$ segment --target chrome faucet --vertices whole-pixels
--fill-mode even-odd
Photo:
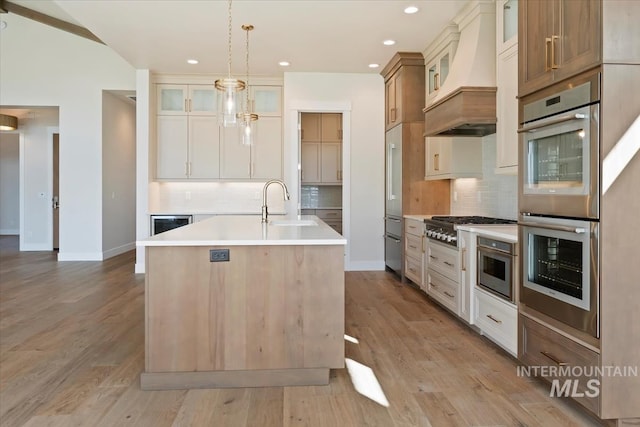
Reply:
[[[273,179],[266,182],[263,188],[263,195],[262,214],[262,218],[261,223],[267,223],[268,221],[267,195],[267,190],[270,184],[277,183],[282,187],[284,194],[284,200],[289,200],[290,196],[287,187],[283,181],[277,179]]]

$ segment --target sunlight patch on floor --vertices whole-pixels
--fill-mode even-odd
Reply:
[[[355,338],[345,334],[344,337],[345,340],[352,343],[356,344],[360,344],[359,343],[358,339]]]
[[[357,392],[383,406],[388,407],[389,403],[372,369],[367,366],[348,358],[345,359],[347,369],[353,384]]]

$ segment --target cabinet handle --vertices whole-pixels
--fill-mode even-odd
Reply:
[[[429,282],[429,285],[433,288],[437,289],[438,287],[437,285],[432,282]]]
[[[186,112],[190,111],[188,109],[188,99],[185,99],[184,102],[184,111]]]
[[[487,317],[491,320],[499,324],[502,324],[502,321],[493,317],[492,315],[486,315],[486,317]]]
[[[439,153],[435,154],[434,155],[434,169],[435,171],[439,171]]]
[[[396,108],[391,108],[390,113],[391,111],[391,122],[395,122],[396,120]]]
[[[434,90],[438,90],[439,88],[439,73],[435,73],[434,76]]]
[[[344,130],[340,129],[338,131],[338,137],[341,141],[343,138],[343,131]]]
[[[444,294],[450,298],[454,298],[454,295],[450,294],[449,292],[445,291]]]
[[[425,240],[425,236],[424,233],[421,237],[421,250],[423,254],[425,252],[425,248],[424,244]]]
[[[465,258],[466,248],[462,248],[461,257],[461,262],[462,264],[461,271],[466,271],[465,260]]]
[[[555,60],[555,50],[556,40],[560,39],[559,38],[559,36],[553,35],[552,35],[551,40],[551,69],[554,70],[559,68],[558,65]]]
[[[412,273],[417,274],[417,271],[413,268],[409,268],[409,271],[414,272]]]
[[[429,259],[430,258],[434,260],[438,260],[438,258],[432,255],[429,255]]]
[[[545,38],[545,72],[550,71],[551,68],[549,64],[550,63],[549,58],[549,46],[550,46],[552,42],[551,38],[546,37],[548,38]]]
[[[409,245],[410,248],[416,250],[417,250],[417,247],[412,245]]]
[[[551,354],[545,351],[541,351],[540,353],[554,362],[559,366],[567,366],[568,364],[567,362],[563,362],[559,359]]]
[[[448,266],[452,267],[455,265],[449,262],[445,261],[444,260],[444,264],[446,264]]]

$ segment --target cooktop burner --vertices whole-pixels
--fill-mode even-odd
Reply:
[[[471,224],[485,224],[489,225],[504,224],[514,224],[517,222],[512,220],[479,216],[434,216],[429,219],[425,219],[425,233],[428,238],[434,239],[453,246],[457,246],[457,232],[454,225]]]
[[[451,224],[513,224],[517,222],[513,220],[480,216],[433,216],[430,220],[443,222]]]

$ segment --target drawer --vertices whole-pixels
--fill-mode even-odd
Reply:
[[[422,243],[423,241],[422,236],[417,236],[410,234],[405,234],[405,255],[413,257],[417,259],[421,259],[423,254]]]
[[[342,221],[340,220],[324,220],[324,222],[336,231],[341,234],[342,234]]]
[[[446,277],[456,282],[459,282],[459,269],[458,252],[457,248],[448,247],[442,244],[434,242],[433,240],[428,240],[427,247],[427,256],[429,264],[429,268],[434,270],[440,273]]]
[[[453,281],[433,270],[427,270],[426,287],[428,294],[447,308],[457,315],[458,313],[458,283]]]
[[[409,256],[405,256],[405,267],[404,272],[405,276],[419,286],[422,287],[422,264],[421,259],[417,259],[413,257]]]
[[[342,217],[342,210],[338,209],[316,209],[316,216],[323,220],[337,219],[341,219]]]
[[[499,345],[513,355],[517,355],[517,310],[516,306],[476,288],[474,293],[475,323],[483,333],[491,338]]]
[[[406,219],[405,217],[405,234],[409,234],[418,236],[422,236],[424,233],[424,222],[412,219]]]
[[[301,209],[301,215],[316,215],[316,210],[314,209]]]
[[[587,382],[592,379],[599,379],[596,368],[600,366],[600,358],[599,354],[539,323],[523,315],[519,315],[519,326],[520,330],[519,351],[518,357],[520,361],[529,366],[543,366],[559,370],[556,372],[547,369],[540,373],[542,377],[549,381],[556,379],[560,380],[561,387],[567,379],[578,379],[577,391],[583,393],[592,392],[587,386]],[[600,407],[599,395],[591,398],[586,395],[582,397],[574,397],[573,399],[597,415]],[[580,367],[575,371],[580,371],[584,374],[594,374],[589,376],[574,377],[572,371],[571,367]]]

